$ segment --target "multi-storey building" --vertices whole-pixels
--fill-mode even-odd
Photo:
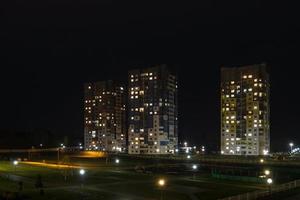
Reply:
[[[270,149],[270,128],[269,115],[270,111],[269,106],[269,76],[265,64],[258,64],[260,65],[255,65],[233,68],[222,68],[221,71],[221,154],[228,155],[265,155],[269,153]]]
[[[163,65],[145,69],[129,71],[128,98],[129,96],[128,105],[129,122],[128,135],[128,154],[165,154],[174,153],[178,143],[177,106],[177,77],[164,65]]]
[[[126,96],[124,86],[119,85],[112,81],[102,81],[104,82],[86,83],[84,86],[84,145],[86,150],[113,151],[126,151],[126,131],[127,131],[125,118],[126,120],[125,106]]]

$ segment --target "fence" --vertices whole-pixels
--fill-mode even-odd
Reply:
[[[283,184],[270,187],[269,186],[269,190],[256,191],[238,195],[221,199],[219,200],[253,200],[269,196],[274,193],[285,191],[287,191],[295,188],[300,187],[300,180],[297,180]]]

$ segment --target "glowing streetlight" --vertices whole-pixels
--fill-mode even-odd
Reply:
[[[163,179],[159,179],[158,181],[158,185],[161,187],[165,186],[165,180]]]
[[[165,186],[166,182],[164,179],[159,179],[158,181],[158,185],[161,189],[160,196],[160,200],[163,200],[163,187]]]
[[[119,164],[120,162],[119,158],[118,160],[117,158],[115,161],[116,164]]]
[[[80,169],[79,173],[81,176],[85,175],[85,170],[84,169]]]
[[[197,170],[198,166],[194,164],[192,167],[193,170]]]
[[[293,150],[294,143],[290,142],[292,143],[289,143],[289,145],[291,149],[291,154]]]
[[[267,182],[270,186],[273,182],[274,181],[270,178],[269,179],[268,177]]]
[[[14,171],[16,171],[16,168],[19,162],[16,160],[14,160],[13,163],[14,167]]]
[[[270,175],[271,171],[270,173],[270,170],[265,170],[264,173],[266,176]]]
[[[264,159],[260,159],[260,163],[264,163]]]
[[[189,155],[187,155],[187,159],[190,159],[192,157]]]

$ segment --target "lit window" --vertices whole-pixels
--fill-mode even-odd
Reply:
[[[248,78],[252,78],[252,75],[248,75]]]

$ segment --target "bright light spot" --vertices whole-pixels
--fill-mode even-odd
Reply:
[[[120,160],[118,159],[116,159],[115,162],[117,164],[119,164]]]
[[[83,169],[82,168],[79,172],[80,175],[84,175],[85,174],[85,170]]]
[[[158,182],[159,187],[160,186],[164,186],[165,184],[165,180],[164,179],[160,179]]]
[[[273,182],[274,181],[270,178],[268,178],[267,181],[268,184],[272,184]]]
[[[18,161],[16,160],[14,161],[13,162],[14,165],[18,165]]]
[[[264,159],[260,159],[260,163],[264,163]]]
[[[192,157],[189,155],[187,155],[187,159],[190,159]]]
[[[265,170],[264,174],[265,172],[265,175],[270,175],[270,171],[269,170]]]
[[[197,165],[193,165],[192,168],[195,170],[198,168]]]
[[[292,147],[295,145],[293,143],[289,143],[289,146]]]

